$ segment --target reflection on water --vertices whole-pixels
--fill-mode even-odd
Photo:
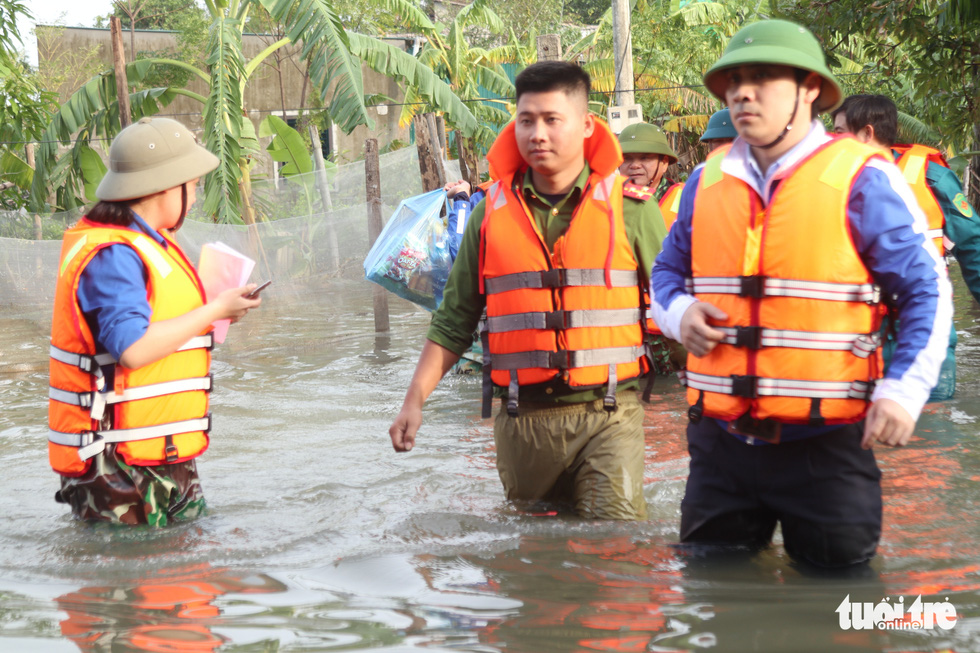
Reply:
[[[157,531],[77,524],[52,500],[57,481],[47,466],[45,446],[47,317],[0,315],[0,464],[0,651],[286,651],[383,650],[563,652],[568,651],[980,651],[980,557],[977,553],[978,452],[975,444],[980,406],[975,389],[980,378],[979,312],[966,292],[958,292],[959,372],[957,399],[928,406],[910,447],[877,451],[884,475],[885,529],[879,554],[868,574],[853,578],[812,578],[792,566],[779,544],[752,558],[716,559],[674,546],[687,468],[684,395],[674,381],[658,380],[653,401],[645,410],[647,522],[632,524],[585,522],[566,516],[535,517],[504,501],[495,469],[491,421],[479,419],[479,377],[448,377],[429,400],[417,448],[410,454],[394,455],[386,432],[412,374],[429,315],[393,299],[390,335],[374,336],[370,289],[364,283],[331,281],[311,296],[280,285],[216,352],[213,442],[199,464],[210,512],[195,522]],[[904,595],[906,604],[918,597],[954,604],[959,620],[952,631],[842,630],[835,611],[844,599],[876,603]]]

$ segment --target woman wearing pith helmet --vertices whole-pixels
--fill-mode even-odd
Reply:
[[[50,366],[49,415],[49,463],[62,479],[56,501],[69,504],[75,519],[161,526],[171,521],[196,517],[205,505],[194,460],[208,447],[210,426],[209,412],[211,324],[218,319],[238,320],[261,302],[242,297],[252,286],[229,289],[208,301],[196,271],[170,233],[182,222],[194,200],[199,178],[216,168],[219,160],[199,144],[183,124],[168,118],[144,118],[120,131],[110,146],[108,171],[95,192],[99,201],[64,237],[55,295]]]

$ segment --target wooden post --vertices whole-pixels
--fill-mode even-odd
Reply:
[[[117,17],[112,17],[110,21],[111,41],[119,110],[120,122],[122,129],[131,124],[132,120],[126,72],[125,54],[121,30],[121,20]]]
[[[440,183],[435,158],[433,153],[429,127],[425,115],[416,115],[413,119],[420,171],[422,180],[423,192],[428,192],[442,187],[446,182]]]
[[[376,139],[366,139],[365,144],[365,183],[368,223],[369,249],[373,246],[383,228],[381,210],[380,169],[378,143]],[[389,311],[386,291],[377,284],[373,284],[373,300],[375,327],[376,332],[389,332]]]
[[[315,179],[323,204],[325,213],[332,211],[332,203],[322,150],[319,132],[313,124],[308,124],[308,131],[311,139],[315,169]],[[327,235],[331,258],[330,267],[330,272],[338,272],[340,265],[340,256],[338,240],[332,219],[326,219]]]
[[[537,36],[537,61],[560,60],[562,56],[560,40],[560,36],[556,34],[546,34]]]

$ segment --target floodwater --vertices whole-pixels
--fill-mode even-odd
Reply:
[[[479,378],[448,376],[428,401],[417,447],[409,454],[394,454],[386,432],[410,380],[429,314],[392,297],[390,335],[375,336],[369,283],[333,279],[299,293],[277,284],[264,293],[264,306],[235,327],[215,353],[212,445],[198,463],[210,511],[192,523],[156,530],[84,525],[72,520],[66,507],[52,501],[58,481],[47,465],[45,439],[47,317],[0,312],[0,651],[510,651],[534,653],[577,651],[980,651],[980,505],[977,383],[980,378],[980,313],[955,271],[960,377],[956,400],[928,406],[909,447],[876,451],[884,471],[885,532],[871,572],[856,578],[815,578],[792,566],[780,544],[751,559],[702,559],[676,550],[677,532],[687,461],[683,435],[686,407],[676,382],[659,380],[653,403],[646,408],[646,492],[650,519],[641,523],[587,522],[568,516],[535,516],[505,502],[495,468],[491,421],[479,419]],[[955,625],[887,630],[840,623],[849,602],[909,608],[919,595],[932,613],[955,610]]]

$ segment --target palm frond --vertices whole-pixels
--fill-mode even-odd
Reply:
[[[365,125],[373,129],[374,123],[364,103],[363,80],[359,63],[350,49],[350,41],[341,21],[328,0],[258,0],[274,19],[284,25],[287,39],[302,45],[301,56],[309,61],[309,76],[327,105],[330,116],[341,129],[349,134],[357,125]]]
[[[449,85],[407,52],[374,38],[351,32],[349,36],[351,52],[371,68],[384,75],[396,78],[412,89],[435,110],[444,112],[447,122],[468,137],[475,133],[478,127],[477,121],[470,110],[453,92]]]
[[[108,71],[95,76],[68,98],[53,115],[40,137],[41,144],[35,155],[35,168],[28,206],[29,210],[36,212],[43,211],[51,190],[55,189],[55,208],[64,209],[77,208],[85,203],[84,182],[81,171],[82,150],[95,138],[112,139],[121,128],[114,71]],[[156,88],[130,93],[131,114],[134,119],[157,113],[175,98],[178,91],[168,88]],[[127,64],[126,73],[130,84],[139,84],[158,62],[151,58]],[[67,152],[60,151],[63,146],[71,146]]]
[[[230,223],[243,223],[240,213],[241,199],[239,184],[242,172],[238,162],[242,155],[241,144],[243,122],[241,81],[244,75],[245,64],[241,40],[241,31],[235,19],[228,18],[215,21],[209,41],[207,63],[211,72],[210,93],[205,107],[204,124],[205,146],[219,158],[220,165],[206,177],[204,212],[219,222]]]

